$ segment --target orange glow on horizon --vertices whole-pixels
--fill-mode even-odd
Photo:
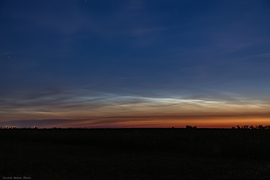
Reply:
[[[111,119],[106,122],[98,123],[93,123],[85,121],[85,122],[77,124],[76,123],[72,124],[72,126],[77,127],[100,128],[169,128],[173,127],[176,128],[185,128],[187,124],[188,125],[192,126],[196,126],[199,128],[229,128],[237,126],[237,125],[242,126],[248,125],[249,126],[254,126],[264,125],[262,126],[270,125],[270,122],[268,118],[211,118],[207,119],[203,118],[202,119],[198,118],[191,119],[191,118],[184,119],[178,120],[180,119],[167,119],[163,118],[159,119],[151,120],[151,118],[147,119],[139,119],[133,118],[131,119],[125,119],[121,121],[117,122],[115,119]],[[71,125],[70,123],[69,126]],[[64,125],[67,126],[69,125]]]

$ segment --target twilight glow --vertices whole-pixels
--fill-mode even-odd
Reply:
[[[270,2],[256,0],[246,1],[231,1],[219,0],[203,2],[199,1],[167,1],[163,0],[151,1],[142,0],[134,1],[93,1],[89,0],[57,2],[53,1],[6,1],[0,3],[1,38],[0,47],[0,126],[33,127],[112,127],[184,127],[188,125],[203,127],[229,127],[237,125],[270,125]]]

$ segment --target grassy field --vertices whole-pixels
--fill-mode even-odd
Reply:
[[[131,179],[265,179],[270,179],[270,130],[246,130],[212,129],[176,129],[44,129],[40,130],[32,129],[26,129],[0,130],[0,140],[1,144],[0,157],[0,174],[3,179],[10,177],[16,177],[36,179]]]

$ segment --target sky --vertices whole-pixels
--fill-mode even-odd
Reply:
[[[200,127],[230,127],[238,125],[270,125],[270,2],[266,0],[191,0],[187,1],[163,0],[60,0],[56,1],[52,0],[0,0],[0,126],[33,127],[59,127],[63,128],[74,127],[102,128],[159,127],[184,127],[188,125]]]

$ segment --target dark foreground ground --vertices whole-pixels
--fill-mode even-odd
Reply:
[[[14,129],[16,130],[0,130],[0,141],[1,145],[0,154],[0,174],[2,179],[10,178],[35,179],[39,180],[46,179],[60,180],[69,179],[121,179],[125,180],[140,179],[247,179],[270,179],[270,130],[228,130],[206,129],[96,129],[84,130],[66,129],[30,130]]]

